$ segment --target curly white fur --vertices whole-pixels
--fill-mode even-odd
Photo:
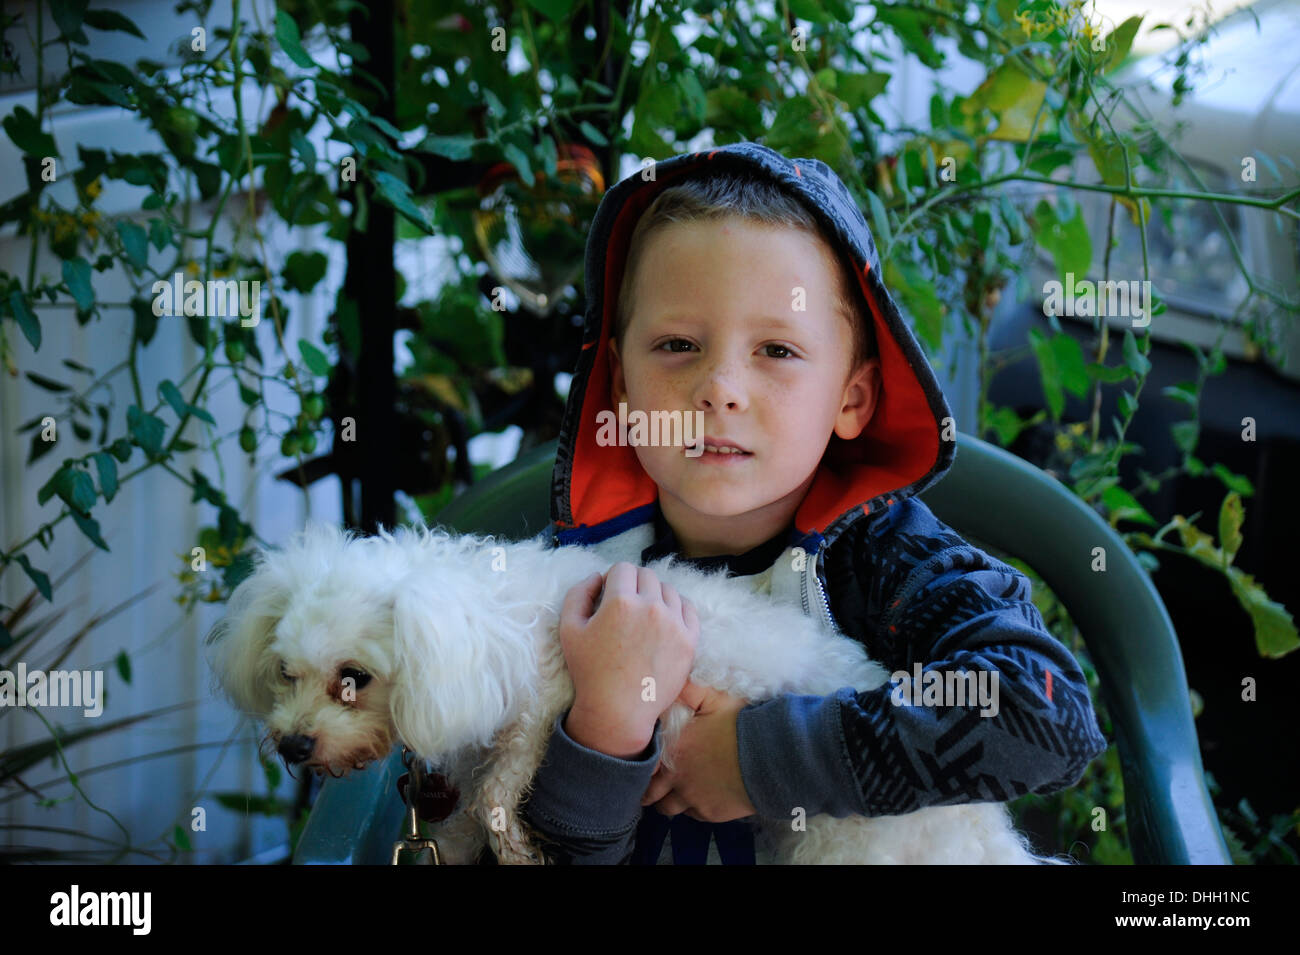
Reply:
[[[436,832],[444,859],[471,862],[486,840],[501,862],[538,862],[541,858],[516,812],[543,757],[554,722],[572,703],[573,691],[558,637],[559,614],[567,590],[608,563],[590,550],[449,534],[441,529],[401,528],[366,539],[325,524],[311,524],[282,549],[258,555],[255,572],[235,589],[226,615],[209,636],[213,668],[226,692],[240,709],[265,721],[273,744],[293,736],[314,742],[307,766],[335,774],[386,756],[397,740],[441,767],[461,790],[460,807]],[[721,572],[705,573],[670,558],[649,565],[696,605],[700,634],[691,680],[756,702],[786,693],[828,695],[845,686],[866,691],[889,679],[857,642],[827,633],[801,611],[760,595]],[[784,863],[1027,863],[1057,861],[1034,857],[998,802],[927,808],[902,816],[810,816],[801,832],[786,819],[756,819],[760,849]],[[693,712],[679,702],[662,718],[664,751],[668,751]]]

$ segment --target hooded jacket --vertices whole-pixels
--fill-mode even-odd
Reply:
[[[587,305],[582,350],[569,393],[552,480],[550,543],[595,547],[611,559],[643,563],[676,545],[657,507],[657,487],[640,466],[633,447],[597,445],[598,413],[612,410],[607,349],[627,248],[638,219],[659,192],[684,175],[733,169],[768,177],[810,209],[836,253],[851,265],[875,334],[882,384],[874,414],[858,438],[847,442],[833,435],[784,545],[775,539],[745,555],[721,559],[735,572],[856,641],[890,672],[983,671],[998,675],[996,713],[971,706],[899,705],[899,679],[865,693],[846,686],[829,697],[787,695],[743,708],[736,722],[742,778],[750,800],[764,818],[790,819],[795,808],[838,816],[904,814],[927,806],[1009,799],[1031,792],[1048,793],[1077,783],[1088,763],[1105,749],[1083,674],[1071,654],[1045,627],[1024,574],[972,546],[936,518],[917,495],[945,475],[956,454],[951,413],[927,359],[882,281],[877,247],[859,209],[841,179],[820,159],[790,159],[756,143],[738,143],[657,162],[652,179],[639,172],[614,185],[603,197],[589,233],[585,265]],[[660,727],[640,759],[619,759],[582,747],[567,736],[560,716],[522,813],[552,861],[583,863],[654,861],[669,824],[640,801],[661,754]],[[701,861],[710,828],[722,861],[751,861],[752,850],[735,824],[713,827],[679,815],[672,825],[674,862]],[[802,563],[789,559],[797,546],[808,556]],[[755,557],[770,567],[756,574]]]

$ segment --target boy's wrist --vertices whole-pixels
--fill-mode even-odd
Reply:
[[[647,728],[620,726],[617,721],[591,712],[576,701],[563,723],[564,730],[572,740],[582,746],[616,758],[631,760],[637,759],[652,742],[654,735],[654,724]]]

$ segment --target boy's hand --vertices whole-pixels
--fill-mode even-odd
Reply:
[[[658,717],[675,701],[691,672],[700,626],[695,608],[670,585],[660,582],[652,571],[623,561],[612,566],[603,578],[597,573],[568,591],[561,612],[559,633],[563,652],[575,689],[575,700],[564,725],[568,735],[581,745],[623,759],[636,758],[650,743]],[[644,700],[646,677],[654,679],[654,699]]]
[[[669,817],[683,812],[699,821],[721,823],[754,815],[757,811],[749,799],[741,776],[736,729],[737,715],[750,701],[715,690],[698,686],[688,680],[678,700],[696,709],[696,716],[684,729],[671,753],[676,769],[670,772],[660,763],[642,801],[643,806],[654,804],[657,811]]]

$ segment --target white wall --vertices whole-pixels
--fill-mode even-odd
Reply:
[[[103,669],[107,695],[105,711],[95,722],[73,709],[44,710],[47,718],[71,730],[178,703],[196,704],[71,748],[67,756],[89,798],[123,822],[135,845],[153,845],[177,823],[189,830],[192,807],[207,808],[207,832],[190,832],[196,862],[235,861],[273,846],[288,836],[284,823],[220,808],[210,795],[220,791],[266,792],[251,741],[256,733],[213,695],[200,643],[222,608],[205,604],[187,616],[173,600],[180,587],[175,577],[203,525],[215,525],[216,508],[190,502],[190,490],[157,466],[123,485],[116,500],[93,510],[111,553],[95,549],[68,518],[58,525],[50,551],[33,544],[23,551],[54,579],[89,549],[90,561],[55,590],[53,606],[39,599],[34,619],[67,614],[24,660],[29,668],[46,668],[61,644],[87,620],[154,584],[151,594],[93,631],[61,667]],[[105,305],[85,328],[78,326],[72,307],[39,308],[44,341],[36,353],[11,322],[5,322],[20,377],[0,376],[0,540],[7,550],[61,512],[57,497],[39,507],[36,492],[65,459],[98,449],[75,438],[66,420],[60,420],[56,448],[29,469],[26,463],[30,434],[15,435],[17,425],[37,415],[62,413],[62,402],[21,375],[29,370],[82,388],[89,379],[61,366],[66,356],[102,372],[125,358],[133,329],[130,309]],[[228,370],[217,369],[209,379],[209,408],[219,425],[214,429],[192,419],[183,436],[202,447],[173,459],[172,466],[187,477],[193,466],[221,486],[262,539],[277,544],[311,516],[332,521],[341,520],[338,478],[317,481],[308,495],[270,475],[287,467],[276,439],[266,439],[253,465],[232,439],[217,454],[205,448],[239,431],[244,409]],[[81,108],[56,114],[51,128],[63,158],[57,165],[63,201],[70,192],[77,144],[129,152],[162,148],[143,127],[117,109]],[[0,826],[57,826],[116,842],[122,838],[115,824],[78,796],[49,810],[0,790]],[[139,354],[141,385],[148,408],[156,404],[161,379],[177,379],[201,357],[181,319],[163,317],[154,341]],[[337,287],[343,263],[335,260],[319,295],[285,297],[293,312],[284,337],[296,359],[299,336],[318,343],[332,302],[323,289]],[[0,709],[0,749],[49,737],[31,709]],[[133,293],[152,297],[149,284],[116,268],[94,278],[98,300],[124,304]],[[98,206],[107,218],[136,212],[148,190],[107,182]],[[0,203],[26,189],[18,154],[6,136],[0,146]],[[30,243],[10,230],[0,234],[0,269],[26,278]],[[135,400],[125,370],[109,380],[115,397],[109,440],[125,435],[125,408]],[[87,846],[86,840],[4,827],[2,845]],[[24,774],[23,780],[56,800],[72,794],[68,784],[43,785],[65,775],[46,762]],[[235,740],[223,756],[219,745],[87,775],[89,769],[162,750]],[[272,229],[264,236],[273,275],[304,235]],[[11,564],[0,579],[0,600],[14,607],[31,588],[20,567]],[[121,6],[150,34],[155,18],[175,19],[170,2]],[[283,366],[268,312],[256,332],[271,373]],[[220,232],[248,213],[247,195],[234,194]],[[272,408],[296,415],[296,398],[281,389],[269,393]],[[7,115],[18,102],[33,110],[33,95],[20,92],[0,98],[0,115]],[[134,674],[128,687],[112,665],[120,649],[129,653]],[[58,281],[60,262],[48,253],[38,259],[37,272]],[[138,448],[120,474],[139,466],[144,458]],[[207,225],[211,211],[198,206],[194,224]],[[155,254],[151,264],[166,268],[172,258]],[[177,418],[164,408],[170,440]],[[284,780],[280,794],[292,799],[292,781]],[[0,661],[12,668],[17,662],[0,653]]]

